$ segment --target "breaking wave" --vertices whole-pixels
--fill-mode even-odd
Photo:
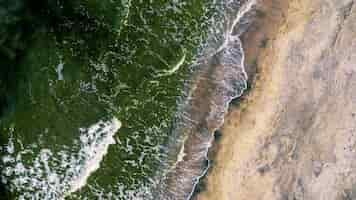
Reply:
[[[98,169],[102,160],[107,153],[110,145],[115,143],[114,135],[121,126],[120,120],[114,118],[108,121],[100,121],[92,125],[88,128],[79,128],[80,136],[79,140],[73,141],[81,148],[76,152],[67,146],[58,152],[54,152],[49,149],[38,149],[36,144],[32,144],[27,147],[22,145],[19,141],[15,141],[11,137],[6,147],[8,155],[3,157],[1,161],[4,167],[4,171],[2,174],[2,181],[5,183],[9,182],[13,189],[20,191],[19,199],[38,199],[45,200],[62,199],[69,194],[78,190],[85,185],[87,180],[91,173]],[[30,164],[26,160],[26,156],[34,154],[36,150],[38,155]]]

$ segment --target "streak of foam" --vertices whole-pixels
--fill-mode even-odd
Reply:
[[[180,68],[184,63],[186,58],[186,54],[184,53],[180,60],[173,66],[172,65],[171,69],[167,70],[165,70],[157,75],[157,77],[168,76],[172,75],[173,74],[180,69]]]
[[[78,152],[73,153],[72,147],[65,146],[58,152],[54,152],[46,148],[39,148],[37,144],[33,144],[22,148],[17,148],[20,141],[15,142],[12,137],[7,144],[7,155],[3,157],[1,161],[4,169],[1,173],[1,182],[10,184],[10,190],[19,194],[18,199],[23,200],[27,199],[40,200],[60,200],[83,187],[91,174],[98,169],[102,160],[107,153],[110,145],[115,143],[114,136],[122,124],[118,119],[114,118],[105,122],[101,120],[88,128],[80,128],[80,140],[74,142],[74,144],[79,144],[80,148]],[[37,155],[33,159],[28,160],[32,155]]]
[[[64,64],[65,64],[61,59],[59,63],[56,68],[56,69],[58,80],[64,80],[63,74]]]
[[[233,20],[231,25],[226,32],[225,40],[223,44],[217,51],[218,52],[219,52],[227,47],[230,40],[236,37],[239,37],[239,35],[233,35],[234,30],[235,28],[245,15],[251,11],[254,5],[255,7],[256,3],[256,0],[248,0],[240,9],[240,10],[237,14],[236,18]],[[230,0],[229,3],[233,3],[233,0]]]
[[[229,105],[232,100],[241,96],[244,91],[247,87],[247,74],[244,68],[244,52],[240,38],[242,31],[238,29],[243,25],[256,4],[256,0],[248,0],[241,6],[239,0],[230,0],[225,3],[222,15],[223,19],[216,17],[221,21],[216,30],[211,31],[212,35],[208,38],[208,42],[204,45],[203,54],[196,60],[194,77],[188,83],[185,97],[183,98],[179,109],[177,123],[173,131],[173,136],[167,148],[170,152],[168,157],[170,166],[156,177],[154,193],[156,199],[191,199],[194,193],[196,187],[200,180],[206,173],[210,166],[210,162],[208,159],[208,152],[213,142],[213,133],[222,126]],[[207,159],[207,166],[203,165]],[[236,34],[236,28],[239,34]]]
[[[187,138],[188,137],[185,137],[180,151],[177,157],[177,163],[182,162],[184,158],[186,155],[186,153],[184,151],[184,145]]]

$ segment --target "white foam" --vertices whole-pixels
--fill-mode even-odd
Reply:
[[[184,160],[185,155],[186,157],[185,148],[185,142],[188,138],[189,137],[185,137],[182,143],[182,144],[179,154],[178,154],[176,163],[178,163]]]
[[[173,74],[180,69],[180,68],[184,63],[186,58],[186,54],[184,53],[180,60],[172,67],[170,67],[172,68],[168,70],[164,70],[161,74],[160,72],[157,76],[159,77],[164,76],[168,76]]]
[[[218,48],[217,52],[223,51],[227,48],[229,43],[232,41],[237,40],[241,44],[240,35],[233,35],[233,31],[235,27],[244,16],[252,10],[255,5],[256,7],[257,1],[255,0],[248,0],[240,9],[237,14],[231,26],[227,31],[225,37],[225,39],[222,45]],[[245,69],[244,62],[245,64],[245,54],[242,45],[240,45],[240,50],[242,54],[241,62],[240,66],[245,79],[246,79],[244,87],[239,93],[234,96],[227,98],[229,99],[225,102],[223,114],[227,113],[227,110],[229,105],[232,100],[241,96],[247,87],[247,81],[248,77],[246,72]],[[192,198],[196,188],[200,181],[205,175],[210,167],[210,161],[208,157],[209,150],[212,145],[214,137],[211,137],[211,140],[206,148],[205,155],[205,157],[208,161],[208,165],[200,176],[196,178],[196,181],[191,192],[187,198],[187,200],[189,200]],[[213,133],[217,130],[222,126],[224,122],[224,118],[222,118],[222,120],[218,126],[213,130]],[[234,0],[230,0],[230,2],[228,3],[230,3]]]
[[[10,183],[11,191],[17,191],[19,199],[48,200],[61,200],[72,193],[77,191],[87,184],[88,177],[99,168],[101,162],[108,151],[109,146],[115,143],[114,136],[117,131],[121,126],[120,120],[114,118],[105,122],[101,120],[87,128],[79,128],[80,135],[80,139],[72,142],[77,146],[63,146],[59,152],[54,152],[50,149],[46,148],[39,149],[36,145],[26,145],[23,149],[18,143],[14,144],[14,139],[11,137],[7,146],[8,154],[1,159],[4,169],[1,173],[2,182],[6,183]],[[23,155],[32,156],[32,160],[25,160]]]
[[[241,20],[252,10],[256,3],[256,0],[249,0],[240,7],[233,16],[223,14],[224,19],[218,18],[217,27],[214,25],[212,29],[209,33],[207,43],[203,45],[204,49],[201,54],[201,57],[196,60],[193,66],[199,66],[197,70],[209,70],[210,68],[204,68],[210,59],[214,59],[219,58],[218,63],[225,67],[220,69],[229,71],[223,71],[224,75],[224,80],[216,79],[220,81],[213,83],[218,85],[216,88],[221,91],[217,91],[212,95],[225,95],[217,97],[217,103],[214,98],[206,100],[210,103],[209,113],[206,117],[205,122],[209,122],[214,121],[214,126],[211,131],[211,135],[223,124],[224,116],[227,112],[228,106],[232,99],[240,97],[247,86],[247,74],[244,68],[244,53],[239,34],[234,35],[234,30]],[[172,146],[180,148],[174,164],[172,163],[174,167],[169,166],[169,169],[163,169],[163,173],[158,173],[156,179],[161,180],[156,188],[158,198],[165,199],[191,199],[196,187],[200,180],[207,172],[210,166],[210,162],[208,158],[208,153],[213,141],[212,135],[209,137],[200,138],[198,146],[194,152],[194,160],[183,160],[186,155],[184,148],[184,139],[182,146],[178,146],[176,141],[172,141]],[[195,126],[200,125],[193,120],[191,120],[189,103],[195,100],[191,100],[197,86],[188,82],[188,90],[181,106],[182,112],[181,119]],[[197,162],[197,160],[201,161],[208,160],[208,166],[200,171],[192,171],[196,169],[191,169],[188,162]],[[186,171],[177,173],[173,172],[179,162],[181,167],[186,169]],[[240,1],[230,1],[224,3],[235,3]],[[173,174],[174,179],[170,179],[170,173]],[[229,8],[227,4],[222,10]],[[215,74],[209,74],[213,79]],[[184,192],[190,190],[189,195]],[[219,100],[223,97],[223,102]],[[223,30],[220,33],[219,29]],[[227,91],[222,93],[222,90]],[[187,107],[188,110],[183,110]],[[242,82],[237,84],[236,82]],[[189,168],[184,167],[189,166]]]
[[[58,78],[56,79],[60,80],[64,80],[63,74],[62,72],[64,68],[64,64],[65,64],[61,59],[60,61],[56,68],[57,76]]]
[[[117,131],[121,126],[121,122],[117,119],[113,118],[111,122],[102,128],[99,123],[91,126],[88,131],[88,135],[82,135],[80,139],[84,144],[88,144],[85,149],[86,150],[85,154],[89,155],[88,156],[87,160],[80,173],[77,177],[71,184],[71,188],[69,192],[72,193],[78,190],[86,185],[87,180],[92,173],[99,169],[101,161],[103,160],[104,156],[108,153],[108,149],[111,144],[115,144],[114,136]],[[89,141],[93,135],[97,134],[98,131],[103,132],[108,132],[104,139],[97,143],[90,144]]]
[[[232,24],[226,32],[224,43],[218,48],[217,52],[224,50],[228,45],[229,42],[235,39],[240,36],[234,36],[233,33],[235,27],[247,13],[251,11],[254,5],[255,7],[256,3],[256,0],[249,0],[242,6],[234,19]]]

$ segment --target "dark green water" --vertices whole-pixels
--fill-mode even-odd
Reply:
[[[167,150],[165,146],[170,135],[175,112],[185,83],[192,71],[192,63],[204,49],[212,26],[218,26],[216,21],[221,17],[220,2],[209,0],[95,0],[50,1],[45,4],[18,3],[7,1],[1,2],[0,14],[11,16],[2,22],[9,29],[2,32],[6,42],[2,43],[1,57],[6,58],[3,62],[2,82],[2,117],[0,122],[2,143],[2,182],[10,192],[13,199],[96,199],[150,199],[151,189],[157,170],[167,158]],[[100,158],[100,167],[92,173],[84,186],[72,192],[73,182],[79,179],[100,149],[106,149],[108,141],[111,144],[106,155]],[[21,20],[15,19],[29,11],[33,12]],[[121,121],[122,127],[117,131],[118,127],[117,120]],[[22,41],[23,45],[12,43]]]

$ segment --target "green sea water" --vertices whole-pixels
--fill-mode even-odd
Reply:
[[[39,7],[37,18],[24,21],[27,23],[34,19],[38,24],[31,25],[31,31],[18,30],[32,35],[24,36],[27,45],[21,49],[21,55],[13,61],[11,55],[20,51],[3,50],[10,61],[2,64],[12,68],[11,89],[2,91],[7,102],[1,117],[0,125],[2,148],[1,174],[2,182],[10,193],[9,198],[14,199],[120,199],[150,199],[158,169],[166,159],[168,149],[164,148],[170,135],[175,113],[188,78],[194,69],[192,65],[203,49],[213,25],[217,26],[212,19],[219,19],[220,2],[209,0],[76,0],[74,1],[47,1],[47,6]],[[92,172],[84,185],[72,192],[73,185],[99,150],[94,148],[105,148],[105,141],[112,140],[100,163],[100,167]],[[15,17],[27,9],[7,6],[10,2],[5,2],[0,9],[0,13],[13,9]],[[16,27],[26,25],[15,21]],[[31,9],[36,11],[37,3]]]

